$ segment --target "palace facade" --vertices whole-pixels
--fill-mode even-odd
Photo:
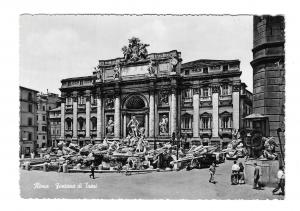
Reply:
[[[142,44],[138,38],[129,39],[129,45],[122,48],[124,57],[108,60],[100,60],[91,76],[62,79],[60,89],[62,98],[60,115],[61,121],[61,140],[67,141],[84,145],[91,142],[97,143],[105,138],[119,140],[133,132],[132,124],[138,125],[138,132],[144,134],[148,141],[153,143],[169,141],[173,133],[184,137],[195,144],[212,144],[225,145],[230,140],[233,131],[245,126],[244,117],[252,112],[252,94],[246,89],[246,85],[240,81],[240,60],[199,60],[182,64],[181,53],[176,50],[162,53],[147,53],[147,44]]]

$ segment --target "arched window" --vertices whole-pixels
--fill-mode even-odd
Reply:
[[[68,130],[72,130],[72,119],[68,118],[66,120],[66,129]]]
[[[85,130],[84,126],[86,125],[84,125],[85,121],[84,118],[80,117],[78,119],[78,130]]]
[[[227,129],[232,128],[232,113],[230,113],[226,111],[220,114],[221,125],[221,128]]]
[[[206,112],[200,115],[200,128],[203,129],[211,129],[211,123],[212,115]]]

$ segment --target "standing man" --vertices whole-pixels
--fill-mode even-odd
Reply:
[[[254,163],[254,168],[255,166],[254,173],[254,180],[253,189],[260,189],[261,187],[260,181],[259,180],[261,176],[261,170],[259,166],[258,167],[257,163]]]
[[[215,163],[212,163],[212,164],[209,169],[210,177],[209,181],[210,183],[214,183],[215,184],[216,183],[214,179],[215,171],[216,173]]]
[[[285,195],[285,177],[284,168],[285,167],[281,166],[280,165],[279,170],[277,174],[278,181],[278,185],[272,192],[274,195],[280,188],[281,190],[281,194],[284,195]]]
[[[234,163],[232,167],[231,181],[231,185],[235,185],[238,184],[238,176],[240,168],[236,161],[234,161]]]
[[[95,167],[93,162],[90,168],[91,168],[91,174],[89,176],[91,179],[91,175],[93,179],[95,179],[94,175]]]

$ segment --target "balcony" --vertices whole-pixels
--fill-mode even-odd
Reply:
[[[221,95],[219,96],[219,100],[232,100],[232,95],[230,94],[226,94],[228,95]]]
[[[65,135],[73,136],[73,130],[71,129],[66,129],[65,131]]]
[[[192,134],[192,128],[181,128],[181,132],[184,134]]]
[[[219,98],[219,106],[228,106],[232,105],[232,95],[220,95]]]
[[[211,99],[212,101],[211,96],[201,96],[200,99],[200,101],[206,102],[207,101],[211,101]]]
[[[97,130],[95,129],[91,129],[90,133],[91,135],[95,135],[96,137],[97,133]]]
[[[84,135],[86,135],[86,131],[84,130],[78,130],[78,135],[86,136]]]
[[[209,137],[209,139],[212,135],[212,129],[210,128],[200,128],[200,132],[199,130],[200,136],[201,138],[205,137]]]
[[[78,113],[85,113],[86,111],[86,105],[84,104],[78,104],[78,105],[77,109]]]
[[[232,128],[221,128],[220,127],[219,132],[220,137],[231,137],[232,135]]]
[[[192,98],[184,98],[182,103],[183,105],[183,107],[191,107],[193,103],[193,102]]]

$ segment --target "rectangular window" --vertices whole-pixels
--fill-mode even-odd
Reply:
[[[47,110],[46,109],[44,105],[43,107],[43,111]]]
[[[228,65],[223,65],[223,71],[228,71]]]
[[[192,97],[192,90],[190,89],[186,89],[185,91],[184,89],[183,95],[184,99],[191,99]]]
[[[42,126],[42,131],[47,131],[47,127],[46,126]]]
[[[28,118],[28,125],[31,126],[32,126],[32,118]]]
[[[43,136],[43,140],[45,140],[45,136]]]
[[[228,89],[228,85],[223,85],[222,88],[222,95],[228,95],[229,94]]]
[[[43,114],[43,121],[46,121],[46,118]]]
[[[208,73],[208,68],[206,67],[203,68],[203,73]]]
[[[68,97],[66,101],[67,106],[68,105],[71,105],[72,103],[72,98],[70,97]]]
[[[202,120],[202,127],[203,129],[207,129],[210,128],[209,125],[209,118],[207,117],[203,117]]]
[[[184,116],[183,119],[183,128],[186,129],[191,129],[191,117],[189,116]]]
[[[190,73],[189,69],[186,69],[185,71],[185,75],[189,75]]]
[[[32,139],[32,133],[29,132],[28,135],[28,140],[31,141]]]
[[[28,111],[31,112],[32,112],[32,104],[28,104]]]
[[[223,117],[222,120],[222,128],[230,128],[230,118],[228,117]]]
[[[204,89],[203,87],[203,97],[208,97],[209,95],[209,90],[206,86]]]

